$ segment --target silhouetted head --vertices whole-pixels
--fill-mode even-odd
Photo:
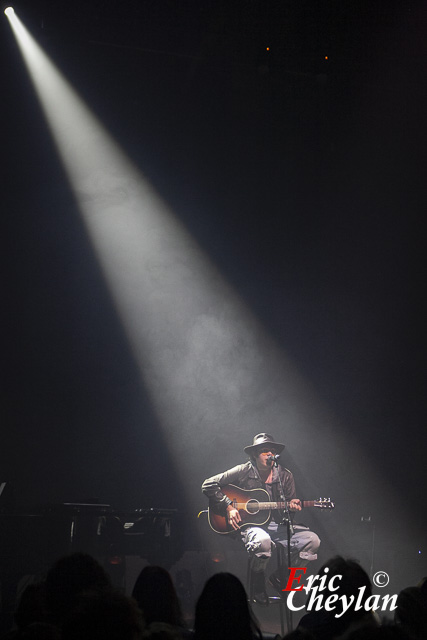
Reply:
[[[105,590],[111,587],[111,580],[103,568],[92,556],[82,553],[76,553],[59,559],[50,569],[47,574],[45,587],[46,593],[46,604],[49,615],[59,625],[73,607],[78,596],[84,592],[89,591]]]
[[[407,631],[416,638],[423,638],[427,637],[427,595],[421,586],[411,586],[404,589],[399,593],[396,604],[395,619],[399,626]]]
[[[318,574],[320,578],[327,576],[325,583],[325,589],[316,593],[323,596],[325,601],[329,596],[336,596],[337,600],[330,611],[323,608],[318,611],[314,610],[307,612],[299,622],[299,626],[309,631],[317,639],[328,640],[333,637],[337,637],[356,625],[365,627],[376,626],[377,622],[371,611],[366,611],[363,605],[372,594],[372,590],[369,576],[357,561],[346,559],[341,556],[335,556],[329,560],[319,569]],[[343,614],[343,599],[347,604],[352,603]],[[355,606],[358,598],[362,607],[355,611]],[[319,585],[318,581],[313,583],[312,589]],[[334,578],[330,588],[329,585],[332,578]]]
[[[331,592],[336,594],[340,597],[344,595],[348,598],[353,595],[356,599],[359,594],[360,590],[363,590],[363,595],[362,602],[372,595],[372,589],[369,576],[357,561],[350,559],[346,559],[341,556],[335,556],[326,562],[319,571],[321,578],[325,573],[325,569],[327,569],[327,579],[326,584],[328,584],[330,579],[334,576],[340,576],[340,579],[334,580],[334,586],[339,588]]]
[[[132,596],[136,601],[143,612],[146,624],[149,625],[153,622],[162,622],[177,626],[183,626],[183,620],[180,606],[176,591],[170,575],[164,568],[157,566],[147,566],[140,573],[133,589]]]
[[[235,576],[229,573],[219,573],[212,576],[206,583],[196,605],[195,620],[195,633],[198,640],[246,640],[253,640],[254,634],[259,634],[259,630],[252,615],[249,607],[245,590],[240,580]]]

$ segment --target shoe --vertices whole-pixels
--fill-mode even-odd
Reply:
[[[252,572],[251,576],[252,590],[252,601],[260,606],[265,607],[269,605],[269,599],[266,590],[265,579],[265,575],[263,571],[259,572]]]
[[[253,602],[259,605],[259,606],[266,607],[269,605],[269,598],[265,590],[264,592],[256,593],[253,596]]]

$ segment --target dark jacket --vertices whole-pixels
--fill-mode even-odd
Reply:
[[[263,483],[256,467],[250,460],[247,463],[238,465],[229,470],[209,478],[204,481],[202,485],[202,491],[209,498],[211,506],[215,508],[218,512],[224,511],[232,501],[227,496],[222,493],[221,488],[228,484],[232,484],[242,489],[252,489],[263,488],[268,492],[271,500],[276,501],[281,501],[279,478],[279,474],[281,479],[283,487],[285,500],[289,501],[296,498],[295,485],[292,473],[287,469],[281,466],[273,467],[273,475],[271,483]]]

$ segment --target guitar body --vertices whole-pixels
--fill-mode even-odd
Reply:
[[[263,526],[269,523],[272,510],[284,510],[288,505],[283,502],[272,502],[267,491],[261,488],[245,490],[231,484],[221,487],[222,493],[228,497],[232,502],[233,507],[238,510],[241,518],[239,529],[250,526]],[[211,504],[208,509],[208,520],[211,527],[216,533],[223,534],[229,534],[236,531],[228,524],[226,516],[220,513]],[[310,501],[302,501],[301,507],[313,507],[330,510],[334,508],[334,503],[328,498],[319,498],[318,500]]]
[[[263,526],[269,522],[271,514],[271,509],[260,508],[260,505],[270,502],[270,498],[268,492],[261,488],[249,490],[244,490],[231,484],[221,488],[221,491],[237,506],[241,519],[240,528],[251,526]],[[208,520],[211,527],[216,533],[223,534],[228,534],[236,531],[228,524],[226,516],[218,513],[210,506],[208,510]]]

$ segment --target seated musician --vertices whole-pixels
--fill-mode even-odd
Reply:
[[[265,489],[271,501],[287,503],[289,512],[301,511],[301,502],[296,496],[294,478],[290,471],[277,463],[277,457],[286,446],[274,441],[273,437],[265,432],[254,436],[253,444],[243,449],[249,456],[249,461],[205,480],[202,486],[202,491],[210,499],[210,510],[222,515],[230,530],[240,531],[241,538],[250,557],[251,580],[253,587],[253,600],[261,606],[269,605],[266,591],[265,572],[270,558],[273,543],[280,544],[287,548],[288,540],[288,528],[284,518],[285,514],[283,510],[271,511],[272,518],[268,519],[268,511],[259,514],[262,526],[243,525],[245,518],[242,520],[240,509],[233,507],[233,499],[227,496],[227,485],[234,485],[244,490]],[[302,567],[317,559],[317,552],[320,542],[318,536],[306,527],[294,524],[290,529],[291,567]],[[277,590],[281,592],[285,585],[281,580],[279,572],[275,571],[269,578],[270,584]],[[294,516],[291,512],[291,523]],[[232,488],[228,493],[232,494]]]

